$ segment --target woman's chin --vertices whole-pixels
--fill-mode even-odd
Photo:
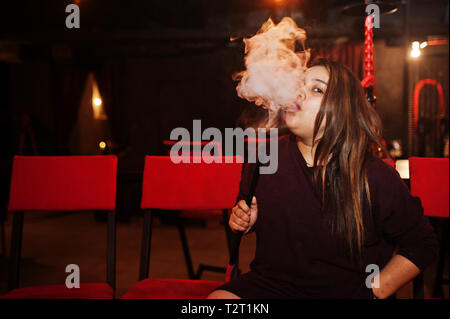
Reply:
[[[294,130],[299,127],[297,118],[296,118],[294,113],[290,112],[285,112],[285,113],[284,117],[287,128],[291,131]]]
[[[300,133],[299,127],[294,125],[290,125],[286,122],[287,125],[286,126],[289,131],[295,135],[298,136]]]

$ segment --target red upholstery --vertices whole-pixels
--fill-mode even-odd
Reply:
[[[57,156],[53,157],[41,156],[15,156],[13,163],[9,207],[9,211],[20,210],[55,210],[60,211],[89,209],[90,210],[111,210],[115,209],[116,187],[116,177],[117,157],[112,156]]]
[[[200,280],[174,279],[145,279],[135,285],[121,297],[124,299],[202,299],[207,297],[209,293],[211,293],[213,289],[223,284],[223,282]]]
[[[242,164],[238,163],[234,159],[232,163],[182,163],[176,164],[171,161],[170,157],[146,156],[143,181],[143,192],[141,204],[141,209],[150,208],[169,209],[192,210],[225,209],[233,206],[237,196]]]
[[[163,143],[165,145],[176,145],[174,144],[183,145],[189,145],[190,147],[189,151],[190,155],[194,155],[197,156],[202,154],[202,147],[208,145],[215,145],[215,149],[218,150],[218,156],[222,157],[222,150],[221,143],[216,141],[196,141],[198,142],[192,141],[180,141],[164,140]],[[190,148],[195,145],[200,145],[200,150],[194,150]],[[169,148],[169,155],[171,150]],[[180,155],[181,153],[181,149],[179,153]]]
[[[80,288],[74,288],[70,289],[63,285],[58,285],[38,287],[28,287],[15,289],[0,297],[0,299],[112,299],[114,294],[113,289],[108,284],[102,283],[80,283]]]
[[[410,176],[411,194],[420,197],[424,210],[424,216],[442,217],[449,218],[449,158],[428,158],[410,157],[409,162]]]

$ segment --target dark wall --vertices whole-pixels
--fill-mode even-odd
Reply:
[[[127,63],[127,89],[129,105],[123,108],[124,116],[130,117],[133,144],[136,153],[141,154],[151,150],[160,151],[162,146],[161,141],[169,138],[171,130],[180,126],[192,131],[192,119],[202,119],[202,128],[215,127],[222,129],[226,127],[234,127],[243,103],[237,96],[235,89],[236,84],[232,79],[232,74],[239,70],[240,62],[238,58],[240,54],[233,49],[223,49],[213,53],[192,55],[181,58],[150,58],[130,59]]]
[[[169,138],[171,130],[179,126],[184,127],[191,131],[193,118],[202,120],[202,129],[212,126],[218,128],[233,127],[243,107],[248,103],[238,98],[235,89],[236,84],[232,79],[233,73],[241,70],[243,54],[236,48],[225,47],[214,51],[172,56],[117,58],[113,57],[95,60],[98,64],[116,71],[107,73],[119,79],[113,89],[116,100],[108,120],[113,128],[112,137],[131,155],[159,154],[165,151],[162,141]],[[11,65],[12,102],[14,130],[13,144],[16,152],[20,133],[21,112],[29,112],[40,154],[54,154],[59,152],[60,116],[66,115],[67,104],[64,99],[55,99],[53,95],[60,87],[54,71],[59,67],[57,61],[42,60]],[[73,71],[78,68],[74,64]],[[73,127],[67,126],[68,131]],[[80,86],[72,89],[84,88]],[[71,132],[64,132],[69,136]]]
[[[376,108],[382,120],[383,126],[383,135],[386,141],[397,139],[402,141],[402,147],[405,148],[408,144],[408,107],[404,99],[405,90],[404,85],[405,59],[407,52],[403,46],[388,46],[383,38],[375,42],[375,63],[376,85]]]

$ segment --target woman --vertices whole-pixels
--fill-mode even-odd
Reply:
[[[419,199],[411,196],[407,188],[395,170],[373,155],[373,151],[382,147],[379,118],[371,106],[367,103],[359,81],[350,70],[338,63],[320,58],[307,70],[304,87],[296,105],[285,111],[285,122],[291,134],[279,138],[278,171],[274,174],[260,176],[250,209],[243,200],[248,192],[247,177],[243,177],[237,204],[232,210],[229,225],[233,231],[256,232],[256,253],[249,272],[219,287],[208,296],[212,298],[387,298],[412,279],[434,259],[437,253],[437,241],[432,228],[423,215],[423,210]],[[380,273],[373,272],[378,268]]]

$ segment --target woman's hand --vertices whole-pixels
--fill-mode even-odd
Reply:
[[[245,234],[249,232],[254,225],[257,219],[257,204],[256,197],[253,197],[252,201],[251,208],[249,208],[244,200],[239,201],[235,207],[233,207],[231,215],[229,220],[229,224],[230,228],[234,231],[243,231]]]

